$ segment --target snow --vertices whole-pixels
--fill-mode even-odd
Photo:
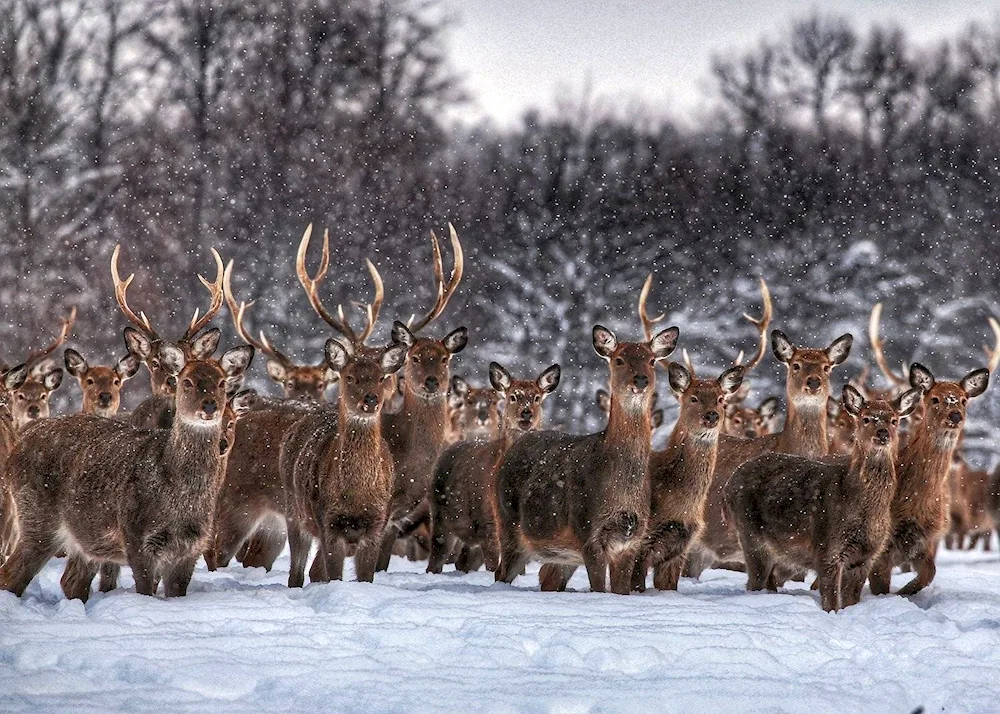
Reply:
[[[491,573],[426,575],[421,564],[394,558],[389,573],[377,575],[375,584],[341,582],[286,589],[287,552],[271,573],[235,566],[212,573],[199,566],[187,598],[167,600],[136,595],[126,568],[120,591],[94,595],[86,605],[62,598],[58,583],[64,561],[52,560],[21,599],[0,591],[0,710],[258,710],[317,709],[327,711],[410,710],[435,711],[749,711],[762,712],[925,711],[974,712],[996,709],[1000,683],[1000,555],[979,552],[943,553],[934,585],[913,598],[865,596],[859,605],[836,614],[825,614],[806,585],[795,583],[778,594],[745,593],[743,574],[711,570],[699,582],[683,579],[678,593],[651,592],[629,597],[589,593],[582,569],[564,593],[538,593],[535,565],[511,586],[494,584]],[[903,584],[911,575],[898,574],[893,586]]]

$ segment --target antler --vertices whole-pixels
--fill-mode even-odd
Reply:
[[[760,318],[756,319],[744,312],[743,317],[756,327],[759,333],[759,340],[758,349],[750,361],[745,367],[747,372],[757,366],[766,354],[768,344],[767,331],[772,318],[773,311],[769,289],[764,279],[759,279],[763,305],[763,311]],[[738,365],[742,364],[743,358],[742,351],[733,364]]]
[[[416,333],[438,317],[443,311],[456,290],[464,272],[464,254],[456,231],[453,225],[448,223],[450,243],[455,257],[454,266],[450,277],[446,286],[444,279],[444,274],[442,256],[438,239],[435,233],[431,231],[431,237],[434,261],[434,272],[437,294],[435,303],[429,312],[421,319],[415,323],[410,320],[409,328],[412,332]]]
[[[692,379],[696,378],[695,371],[692,361],[688,352],[686,348],[682,350],[683,360],[684,365]]]
[[[116,300],[120,308],[127,318],[141,331],[152,340],[158,340],[159,336],[152,327],[147,316],[141,311],[137,314],[127,305],[126,293],[135,276],[131,273],[123,282],[120,276],[118,264],[120,252],[120,244],[116,244],[113,252],[111,264],[111,274],[113,280]]]
[[[245,328],[243,322],[245,311],[255,303],[240,302],[238,306],[231,288],[231,276],[233,265],[232,259],[227,265],[224,272],[223,291],[227,305],[232,317],[235,329],[242,340],[276,361],[287,367],[293,366],[293,362],[286,356],[271,345],[262,331],[259,332],[260,340],[255,339]]]
[[[225,270],[222,258],[216,249],[212,247],[211,251],[216,263],[217,275],[214,282],[210,282],[199,274],[198,277],[200,281],[209,291],[211,299],[208,311],[199,319],[199,311],[197,308],[190,323],[180,341],[187,342],[192,341],[200,331],[205,328],[220,310],[224,301],[223,288],[224,274]]]
[[[309,224],[304,233],[296,256],[296,272],[315,312],[328,324],[346,337],[355,345],[361,345],[371,335],[384,299],[384,285],[375,265],[367,258],[366,264],[375,286],[375,296],[372,303],[360,305],[366,314],[366,325],[360,334],[355,333],[346,319],[342,305],[338,306],[337,317],[332,316],[322,303],[316,290],[328,271],[330,254],[329,247],[329,232],[325,231],[320,265],[314,278],[309,276],[304,263],[311,236],[312,224]],[[459,247],[457,254],[458,258],[462,255]],[[438,264],[440,264],[440,254],[438,250]],[[459,279],[462,272],[459,267]]]
[[[69,316],[63,320],[60,333],[54,342],[47,347],[32,353],[26,358],[25,363],[29,370],[51,354],[64,343],[75,321],[76,313],[76,308],[72,306]]]
[[[651,287],[653,276],[652,272],[647,276],[640,293],[638,307],[638,311],[642,324],[645,340],[651,341],[654,335],[653,331],[656,324],[665,318],[665,312],[652,319],[648,315],[646,305]]]
[[[995,318],[991,317],[988,320],[994,334],[995,340],[995,345],[992,349],[987,346],[984,346],[989,361],[988,368],[991,373],[995,371],[1000,364],[1000,324]]]
[[[869,339],[877,365],[885,376],[893,384],[897,386],[906,386],[909,384],[906,379],[892,372],[887,363],[883,351],[883,344],[879,336],[879,327],[882,309],[882,303],[876,303],[871,312],[869,324]]]

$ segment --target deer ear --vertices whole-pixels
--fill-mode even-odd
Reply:
[[[670,327],[663,330],[654,336],[650,342],[649,346],[656,360],[663,360],[670,356],[676,348],[679,337],[679,329],[676,327]]]
[[[29,370],[25,364],[21,364],[12,368],[3,374],[3,385],[5,390],[9,392],[19,389],[27,379]]]
[[[912,389],[901,395],[896,401],[894,406],[899,416],[902,417],[910,415],[920,402],[922,398],[922,391],[918,389]]]
[[[602,412],[606,414],[610,412],[611,402],[610,394],[605,389],[598,389],[596,393],[596,400],[598,405]]]
[[[687,389],[691,382],[690,374],[686,368],[677,362],[671,362],[668,366],[668,381],[671,388],[678,396]]]
[[[779,398],[771,396],[764,400],[758,408],[758,413],[761,417],[769,419],[776,415],[779,407]]]
[[[772,349],[775,356],[778,360],[784,363],[788,363],[792,359],[795,349],[791,342],[785,334],[777,329],[772,332]]]
[[[141,363],[137,357],[131,353],[119,359],[115,366],[115,372],[122,381],[126,381],[134,376],[138,371]]]
[[[198,337],[191,343],[190,352],[192,359],[201,360],[208,359],[214,354],[218,347],[221,337],[221,330],[218,328],[211,328]]]
[[[44,376],[54,371],[57,367],[56,361],[50,358],[47,358],[29,368],[29,378],[40,380],[44,378]]]
[[[67,348],[64,353],[64,359],[66,370],[70,375],[78,379],[82,377],[88,370],[88,365],[84,357],[78,352],[71,348]]]
[[[347,346],[337,338],[329,338],[325,345],[324,351],[327,363],[330,368],[338,372],[342,371],[347,365],[351,359],[351,355]]]
[[[600,325],[595,325],[592,331],[593,345],[596,352],[601,356],[609,360],[618,345],[617,339],[612,331]]]
[[[495,390],[502,393],[506,393],[510,388],[512,381],[511,375],[506,369],[496,362],[491,362],[489,366],[489,376],[490,382]]]
[[[843,394],[843,401],[844,407],[851,415],[858,416],[864,406],[865,402],[864,398],[858,390],[851,385],[844,385]]]
[[[727,394],[731,394],[737,391],[742,385],[745,373],[745,368],[741,366],[734,366],[724,372],[719,378],[718,382],[723,391]]]
[[[324,383],[324,389],[338,382],[340,378],[339,372],[335,371],[324,365],[323,379]]]
[[[846,333],[833,341],[826,351],[827,356],[834,365],[838,365],[845,361],[848,357],[853,343],[853,337],[850,333]]]
[[[160,364],[164,371],[169,375],[176,376],[181,372],[185,365],[187,360],[182,349],[176,345],[168,342],[162,342],[159,347]]]
[[[150,356],[152,352],[152,344],[148,337],[135,328],[129,326],[124,329],[124,338],[128,352],[136,356],[140,361],[145,362]]]
[[[979,397],[986,389],[989,382],[989,371],[985,369],[977,369],[962,379],[960,385],[969,398]]]
[[[415,337],[408,327],[403,323],[397,320],[393,322],[391,330],[391,338],[392,342],[402,344],[408,347],[412,347],[415,342]]]
[[[249,367],[255,352],[253,347],[249,345],[241,345],[226,351],[220,358],[219,363],[221,367],[228,377],[232,377],[242,375]]]
[[[659,428],[663,424],[664,418],[664,413],[663,409],[657,409],[652,412],[651,417],[652,429],[655,430]]]
[[[468,342],[468,331],[465,326],[457,328],[446,336],[442,342],[449,353],[454,354],[461,352],[466,346]]]
[[[406,345],[399,343],[395,343],[386,348],[382,355],[380,364],[384,374],[388,375],[398,372],[403,366],[405,362],[408,349]]]
[[[540,374],[536,381],[537,386],[541,389],[544,394],[548,394],[554,391],[557,387],[560,381],[561,375],[561,368],[558,364],[554,364]]]
[[[238,392],[231,398],[230,403],[233,410],[237,417],[240,418],[253,409],[258,399],[257,391],[251,389]]]
[[[448,396],[448,404],[453,409],[457,409],[461,407],[469,391],[469,385],[464,379],[458,376],[453,376],[450,382],[450,386]]]
[[[931,371],[919,363],[913,363],[911,366],[909,376],[910,385],[914,388],[922,390],[924,392],[929,392],[933,387],[935,383],[935,379]]]
[[[276,383],[283,385],[288,375],[285,367],[280,361],[273,359],[269,359],[266,363],[266,371],[269,377]]]
[[[43,384],[47,391],[51,392],[57,389],[62,382],[63,376],[63,369],[55,369],[44,376],[43,380]]]
[[[841,403],[836,400],[832,397],[828,397],[826,408],[827,417],[832,420],[837,418],[841,409]]]

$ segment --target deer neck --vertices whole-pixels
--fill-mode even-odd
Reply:
[[[361,417],[349,414],[342,402],[339,407],[339,416],[338,433],[340,469],[349,473],[358,474],[366,473],[375,474],[380,471],[376,468],[372,469],[372,465],[380,464],[383,452],[382,432],[380,415]]]
[[[651,421],[647,401],[643,401],[643,405],[639,410],[625,408],[616,397],[612,397],[608,423],[602,435],[603,446],[611,458],[638,464],[647,464],[651,449]]]
[[[714,473],[719,443],[719,430],[711,430],[702,434],[696,434],[683,427],[679,419],[667,442],[666,451],[671,452],[679,457],[682,465],[685,482],[694,484],[701,488],[707,489]]]
[[[959,434],[958,430],[954,430],[954,435],[948,432],[940,433],[931,427],[925,418],[921,423],[899,457],[900,489],[904,496],[919,491],[932,494],[938,493],[946,487]]]
[[[442,393],[426,397],[417,394],[410,389],[406,389],[399,416],[405,426],[408,441],[411,445],[419,442],[428,445],[434,445],[439,446],[444,443],[448,431],[449,421],[446,395]]]
[[[858,482],[864,495],[861,507],[864,512],[880,512],[889,508],[896,491],[897,477],[893,453],[894,449],[866,449],[856,444],[851,453],[850,473]]]
[[[777,451],[813,458],[826,456],[829,448],[827,430],[825,400],[803,400],[798,403],[789,396],[788,402],[789,406],[785,425],[778,439]]]
[[[173,471],[191,480],[214,480],[218,475],[218,465],[221,458],[220,443],[222,435],[221,418],[213,422],[204,423],[195,421],[190,421],[177,414],[172,424],[165,461],[172,467]]]

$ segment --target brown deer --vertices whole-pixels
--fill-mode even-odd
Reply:
[[[752,439],[774,433],[779,409],[779,398],[771,396],[763,400],[757,408],[748,407],[741,401],[727,401],[723,429],[723,433],[729,436]]]
[[[737,531],[748,570],[747,590],[776,589],[774,570],[776,565],[817,570],[822,609],[835,611],[858,602],[867,573],[889,539],[892,530],[891,507],[897,484],[895,462],[899,420],[916,408],[922,394],[918,388],[905,393],[893,404],[881,400],[868,402],[852,385],[844,386],[843,406],[855,416],[857,427],[850,457],[819,459],[779,453],[766,453],[740,465],[725,487],[726,508]]]
[[[856,426],[854,417],[849,410],[843,408],[843,403],[830,397],[827,402],[827,411],[829,446],[829,455],[847,454],[851,452],[853,447],[853,440]],[[880,395],[874,399],[882,401],[887,401]],[[864,394],[864,391],[856,387],[860,393]]]
[[[140,366],[138,358],[131,354],[119,359],[113,367],[100,365],[90,366],[85,358],[77,351],[71,348],[65,350],[64,357],[66,372],[76,379],[82,390],[82,403],[80,413],[101,416],[108,418],[115,416],[119,411],[121,399],[121,391],[125,383],[136,374]]]
[[[13,495],[5,475],[5,464],[17,441],[18,433],[13,417],[9,409],[9,403],[11,396],[27,379],[29,371],[27,365],[23,364],[0,372],[0,565],[4,562],[13,545],[16,535],[16,520],[14,516],[14,508]]]
[[[427,573],[440,573],[447,558],[459,545],[462,552],[455,569],[466,572],[478,569],[481,559],[488,570],[496,572],[500,558],[496,521],[496,472],[504,455],[514,442],[524,434],[538,428],[542,418],[543,400],[557,388],[562,373],[559,365],[551,365],[534,380],[514,380],[508,371],[496,362],[489,364],[489,378],[495,393],[503,395],[504,413],[498,437],[493,439],[467,440],[454,445],[444,452],[436,465],[431,500],[432,539]]]
[[[979,540],[985,537],[986,549],[989,550],[989,538],[992,534],[993,524],[988,507],[990,484],[990,477],[987,471],[971,468],[959,452],[962,445],[958,446],[954,454],[949,479],[950,510],[948,531],[945,535],[944,544],[947,549],[974,549]]]
[[[8,475],[13,485],[21,535],[11,556],[0,570],[0,587],[20,595],[48,559],[65,547],[74,561],[74,576],[63,581],[67,597],[87,599],[92,580],[102,562],[131,565],[138,593],[151,595],[154,581],[164,580],[166,596],[185,595],[195,566],[209,539],[219,482],[224,434],[222,421],[227,385],[245,372],[253,356],[253,347],[243,346],[229,350],[219,359],[188,360],[181,346],[163,341],[156,349],[161,369],[176,380],[174,424],[170,430],[143,430],[121,422],[88,415],[65,416],[27,427],[8,461]],[[142,335],[140,349],[149,355],[149,341]]]
[[[953,454],[964,426],[968,400],[979,396],[987,389],[990,371],[986,369],[973,370],[959,382],[938,382],[926,367],[915,362],[910,369],[910,385],[924,392],[922,420],[913,429],[908,443],[900,450],[897,462],[898,484],[891,508],[892,528],[890,540],[874,565],[869,580],[872,592],[877,595],[889,593],[892,567],[908,563],[916,568],[917,575],[898,593],[905,596],[915,594],[932,582],[936,572],[935,559],[938,542],[945,532],[948,524],[948,480]]]
[[[679,334],[676,326],[661,331],[646,342],[619,342],[614,333],[599,324],[592,329],[594,350],[609,363],[611,404],[607,427],[596,434],[572,435],[551,431],[530,432],[521,437],[506,454],[498,472],[498,520],[500,528],[501,564],[495,575],[498,582],[512,582],[530,557],[560,565],[565,583],[581,563],[586,566],[592,592],[607,590],[609,567],[611,592],[629,594],[634,564],[642,545],[649,514],[650,499],[648,463],[652,430],[649,405],[656,386],[655,366],[674,352]]]
[[[654,569],[654,586],[660,590],[676,590],[687,552],[704,526],[704,507],[712,479],[727,398],[741,388],[745,367],[737,366],[725,370],[717,379],[698,379],[677,362],[668,365],[668,381],[680,404],[679,416],[665,449],[651,453],[649,464],[651,483],[651,512],[642,552],[636,566],[633,587],[638,590],[644,590],[647,568]]]
[[[498,436],[500,429],[500,421],[499,406],[502,400],[501,395],[493,387],[479,388],[473,387],[460,376],[452,376],[448,398],[450,413],[450,431],[447,441],[451,444],[466,440],[491,440]]]
[[[63,370],[57,367],[53,361],[47,358],[64,343],[75,321],[76,309],[72,308],[68,317],[63,321],[60,333],[54,341],[46,347],[30,354],[25,361],[28,371],[28,376],[17,389],[13,390],[10,400],[9,409],[15,425],[19,429],[23,429],[30,421],[48,417],[50,412],[49,401],[51,394],[62,384]]]
[[[430,519],[430,493],[434,467],[446,443],[449,429],[447,388],[450,383],[450,363],[453,356],[464,349],[469,338],[466,327],[456,328],[440,340],[417,335],[420,331],[440,316],[458,287],[464,271],[464,255],[455,228],[449,224],[449,236],[455,262],[449,280],[445,282],[441,250],[436,236],[431,233],[437,298],[430,311],[419,320],[408,325],[396,321],[392,328],[392,340],[408,346],[407,358],[403,370],[404,396],[399,412],[382,414],[383,433],[393,455],[394,483],[389,513],[378,561],[378,570],[386,570],[396,538],[409,536]]]
[[[309,574],[312,583],[341,578],[347,546],[356,546],[355,567],[358,581],[373,581],[393,484],[393,459],[382,434],[381,408],[393,390],[392,375],[404,365],[408,346],[395,342],[384,348],[373,348],[363,345],[377,318],[377,311],[367,305],[368,323],[361,333],[355,332],[340,310],[336,319],[324,309],[315,289],[326,270],[321,270],[316,278],[309,278],[303,267],[299,275],[314,307],[344,338],[331,338],[325,343],[328,366],[342,376],[337,410],[321,410],[300,420],[286,432],[281,445],[280,467],[285,493],[285,511],[291,558],[288,587],[300,587],[304,584],[305,566],[313,540],[319,540],[318,563]],[[368,268],[378,286],[382,285],[374,265],[368,260]]]

